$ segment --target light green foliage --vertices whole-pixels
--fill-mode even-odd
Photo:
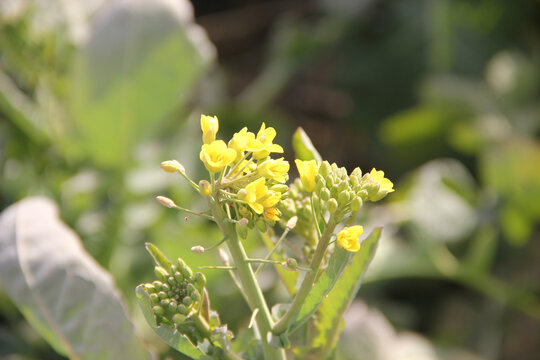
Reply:
[[[292,143],[295,154],[297,159],[304,160],[313,160],[322,161],[321,157],[308,136],[300,126],[294,133]]]
[[[51,201],[44,198],[28,198],[12,206],[3,212],[0,218],[0,280],[2,285],[27,319],[56,350],[72,359],[150,359],[149,353],[144,349],[135,336],[133,325],[128,318],[123,303],[110,275],[91,258],[82,247],[77,236],[58,219],[57,208]]]

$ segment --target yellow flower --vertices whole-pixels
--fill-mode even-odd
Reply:
[[[306,191],[311,192],[315,191],[315,178],[319,171],[320,163],[315,160],[303,161],[296,159],[295,162],[298,169],[301,181]]]
[[[236,161],[240,160],[243,156],[243,152],[247,150],[249,142],[255,140],[255,134],[248,131],[246,127],[245,127],[233,135],[233,137],[228,144],[229,148],[236,150],[237,154]]]
[[[260,164],[257,168],[258,173],[268,179],[271,179],[279,183],[284,183],[288,180],[286,176],[289,170],[290,166],[288,162],[284,161],[284,157],[276,160],[272,159],[267,160]]]
[[[373,201],[377,201],[385,197],[389,193],[394,191],[393,187],[393,183],[388,179],[384,177],[384,171],[377,171],[374,167],[370,173],[371,178],[372,176],[373,181],[379,184],[379,189],[377,193],[370,196],[369,200]]]
[[[266,128],[264,123],[262,123],[261,127],[255,139],[250,140],[247,148],[249,151],[253,151],[253,157],[258,160],[266,157],[273,152],[280,153],[284,152],[283,148],[279,145],[272,143],[276,135],[275,129],[271,127]]]
[[[238,193],[239,199],[244,201],[251,207],[254,212],[258,214],[262,214],[265,208],[270,208],[275,206],[279,201],[281,197],[280,193],[269,191],[265,183],[265,179],[262,177],[250,183],[242,190]]]
[[[224,167],[228,165],[233,162],[236,156],[236,153],[234,149],[229,149],[223,140],[219,140],[211,143],[202,145],[202,149],[200,153],[200,158],[203,163],[208,170],[212,173],[216,173],[222,171]]]
[[[280,219],[280,211],[273,207],[272,208],[268,208],[263,211],[263,215],[266,220],[269,221],[279,221]]]
[[[213,117],[205,115],[201,115],[201,127],[203,134],[202,136],[204,144],[209,144],[215,141],[217,132],[218,132],[219,126],[218,118],[214,115]]]
[[[242,160],[238,165],[234,165],[235,167],[231,174],[233,177],[239,174],[240,170],[242,170],[242,174],[240,175],[245,175],[255,170],[256,170],[257,166],[253,161],[249,160]]]
[[[363,227],[359,225],[354,225],[356,226],[346,227],[337,234],[337,241],[340,247],[348,251],[353,252],[357,252],[360,248],[360,244],[358,238],[363,232]]]

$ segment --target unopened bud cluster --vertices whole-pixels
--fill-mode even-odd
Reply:
[[[189,316],[200,308],[201,297],[206,283],[206,279],[202,273],[198,272],[194,274],[181,258],[178,260],[176,265],[171,265],[169,269],[159,266],[155,266],[155,274],[159,278],[151,283],[147,283],[143,285],[144,289],[148,292],[157,323],[159,324],[163,323],[172,326],[178,326],[189,321]]]

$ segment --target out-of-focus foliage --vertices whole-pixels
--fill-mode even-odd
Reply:
[[[0,208],[31,195],[47,195],[59,204],[61,218],[81,236],[85,249],[113,274],[142,333],[162,355],[167,351],[141,323],[142,315],[134,307],[133,286],[149,279],[151,265],[144,253],[143,242],[153,241],[167,254],[182,256],[191,267],[217,263],[216,253],[194,254],[187,250],[194,245],[208,246],[220,240],[218,231],[203,221],[160,208],[152,198],[161,193],[195,209],[204,209],[181,180],[173,181],[157,166],[162,159],[177,158],[197,179],[200,113],[219,112],[224,135],[264,121],[280,130],[278,142],[287,144],[295,128],[302,125],[323,157],[367,172],[374,166],[384,168],[396,186],[393,201],[372,210],[363,222],[386,227],[361,295],[398,327],[420,332],[424,336],[411,335],[416,350],[429,359],[536,359],[540,332],[539,269],[540,169],[540,70],[539,66],[540,5],[536,1],[484,0],[424,0],[396,1],[376,0],[258,1],[194,2],[196,25],[190,3],[176,0],[100,0],[84,1],[0,0]],[[17,354],[25,358],[61,358],[28,326],[4,290],[0,290],[0,357]],[[225,322],[242,329],[250,320],[246,306],[217,272],[207,272],[213,305],[227,309]],[[362,336],[371,352],[411,349],[387,322],[363,309],[356,311],[362,323],[375,318],[380,326]],[[340,342],[339,357],[352,359],[362,344],[353,343],[360,333],[353,318]],[[275,273],[266,270],[260,275],[268,296],[274,303],[284,299],[283,290],[273,288]],[[245,245],[257,252],[262,242],[250,238]],[[386,354],[375,358],[399,359],[401,355]]]

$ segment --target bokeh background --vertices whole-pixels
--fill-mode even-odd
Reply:
[[[205,176],[200,161],[200,113],[219,115],[221,138],[227,139],[245,125],[255,132],[262,122],[276,128],[288,161],[295,159],[289,142],[296,127],[302,126],[324,158],[349,168],[383,169],[397,189],[380,206],[367,208],[360,220],[368,226],[385,225],[384,235],[365,282],[350,313],[340,344],[342,359],[538,359],[540,352],[540,69],[540,2],[529,0],[306,0],[276,1],[236,0],[206,1],[168,0],[0,0],[0,210],[30,195],[46,195],[57,202],[63,219],[79,234],[87,251],[113,274],[142,337],[163,356],[181,359],[152,336],[134,301],[134,285],[153,279],[152,266],[142,244],[151,240],[172,257],[182,256],[192,266],[217,264],[216,253],[194,255],[187,250],[195,244],[210,245],[221,238],[213,224],[160,207],[153,197],[164,194],[186,207],[203,210],[204,203],[180,178],[161,172],[159,162],[173,158],[179,160],[195,180]],[[0,286],[0,357],[12,359],[61,359],[25,320]],[[218,273],[208,272],[212,301],[232,329],[245,327],[250,318],[246,305]],[[262,281],[271,302],[286,300],[269,271]],[[261,249],[258,238],[246,244],[254,253]]]

